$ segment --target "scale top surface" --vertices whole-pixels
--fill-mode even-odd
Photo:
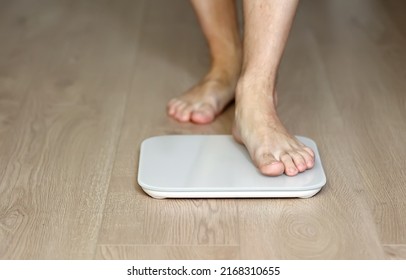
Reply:
[[[231,135],[168,135],[149,138],[143,141],[141,146],[138,176],[138,182],[144,190],[163,192],[248,192],[274,191],[278,192],[319,190],[326,184],[326,178],[321,163],[317,147],[314,141],[306,137],[296,136],[298,140],[315,151],[315,164],[313,168],[297,175],[292,177],[284,175],[273,177],[262,175],[253,164],[245,147],[235,142]]]

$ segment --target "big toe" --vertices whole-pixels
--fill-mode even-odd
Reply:
[[[272,154],[264,153],[266,154],[261,154],[256,161],[259,169],[262,174],[269,176],[278,176],[284,173],[284,167],[283,163],[275,159],[273,155]]]
[[[214,107],[213,109],[210,105],[206,104],[207,105],[203,105],[199,108],[193,111],[191,115],[191,120],[196,123],[202,124],[206,124],[212,122],[215,118],[215,114]]]
[[[272,162],[274,163],[267,164],[260,167],[260,170],[262,174],[269,176],[278,176],[283,174],[284,172],[284,165],[280,162]]]

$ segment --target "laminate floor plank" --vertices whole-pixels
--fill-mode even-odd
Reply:
[[[155,246],[151,245],[143,246],[119,245],[101,245],[97,247],[96,259],[141,259],[154,260],[152,259],[179,260],[189,260],[203,259],[226,260],[240,259],[239,252],[239,246],[178,246],[174,245],[170,246]]]
[[[0,189],[0,246],[1,258],[9,259],[66,258],[93,258],[111,170],[114,162],[115,152],[130,84],[133,64],[135,40],[122,26],[135,22],[128,10],[136,11],[138,3],[128,1],[115,4],[108,1],[89,2],[53,1],[37,1],[33,10],[31,1],[15,1],[8,5],[10,22],[9,28],[0,28],[0,38],[6,39],[10,36],[11,40],[4,47],[15,51],[0,65],[3,76],[2,105],[8,106],[7,96],[17,96],[13,105],[18,113],[11,109],[2,125],[2,139],[0,147],[2,178]]]
[[[336,38],[337,43],[334,47],[324,43],[325,39],[320,35],[326,33],[325,27],[313,23],[312,28],[316,34],[316,39],[321,46],[320,51],[322,57],[325,62],[327,78],[331,84],[337,106],[342,113],[346,136],[351,139],[348,143],[352,156],[351,163],[363,180],[363,190],[374,218],[381,242],[393,244],[404,244],[406,240],[406,222],[404,218],[406,211],[406,191],[405,187],[406,177],[404,166],[406,166],[406,150],[404,146],[406,139],[406,97],[404,93],[406,73],[404,66],[406,62],[406,38],[391,17],[386,13],[384,8],[386,1],[359,1],[352,9],[348,9],[349,2],[334,2],[337,14],[329,14],[329,19],[322,17],[321,20],[335,22]]]
[[[136,183],[139,149],[142,140],[152,136],[170,134],[231,134],[231,112],[227,112],[211,125],[181,124],[168,118],[166,114],[166,104],[170,98],[178,95],[196,82],[208,67],[208,61],[206,45],[190,5],[184,1],[150,1],[145,8],[142,42],[137,50],[138,61],[134,74],[131,94],[129,95],[122,133],[112,174],[103,223],[98,242],[99,245],[108,244],[159,245],[165,246],[178,245],[186,246],[203,245],[235,245],[238,241],[236,203],[232,200],[155,200],[147,196]],[[166,254],[165,251],[155,250],[157,254]],[[188,247],[183,247],[184,252]]]
[[[282,120],[291,133],[312,137],[318,145],[327,178],[327,184],[320,193],[311,199],[251,200],[243,201],[238,204],[239,214],[241,255],[247,259],[351,259],[366,258],[383,259],[384,255],[372,216],[365,197],[361,192],[363,188],[362,179],[348,163],[351,159],[351,151],[347,144],[350,140],[345,137],[343,119],[334,99],[329,80],[325,75],[324,62],[318,51],[318,46],[311,29],[307,28],[307,17],[299,12],[288,44],[279,79],[279,95],[280,104],[278,108]]]
[[[166,103],[194,85],[210,67],[208,47],[189,1],[181,0],[130,1],[0,0],[0,163],[0,258],[5,259],[405,259],[406,229],[406,171],[406,94],[406,53],[405,2],[395,0],[318,0],[301,2],[281,65],[278,81],[279,111],[281,120],[292,134],[310,137],[317,143],[327,178],[327,184],[319,194],[309,199],[153,199],[143,192],[137,181],[140,143],[148,137],[171,134],[231,134],[234,112],[233,103],[210,125],[199,125],[175,122],[166,115]]]
[[[406,258],[406,245],[396,245],[386,244],[383,246],[387,257],[387,259],[400,260],[405,260]]]

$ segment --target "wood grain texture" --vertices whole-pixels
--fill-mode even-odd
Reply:
[[[347,136],[349,148],[348,152],[352,155],[351,164],[355,167],[363,185],[363,192],[371,210],[382,242],[393,244],[406,244],[406,234],[399,234],[406,231],[406,222],[404,218],[406,195],[405,180],[406,150],[401,143],[406,143],[406,97],[405,92],[406,38],[384,8],[384,1],[362,1],[350,5],[348,1],[334,1],[329,9],[336,11],[320,19],[334,24],[335,33],[327,33],[329,26],[314,23],[310,25],[315,34],[315,39],[319,44],[319,53],[325,65],[326,80],[330,83],[336,105],[341,114],[344,126],[343,134]],[[399,3],[406,11],[406,5]],[[336,42],[332,47],[330,41]],[[328,34],[329,39],[324,38]]]
[[[102,245],[97,247],[95,259],[109,259],[107,260],[116,259],[120,260],[131,259],[152,260],[156,259],[173,260],[183,260],[185,259],[190,260],[203,259],[226,260],[240,259],[239,252],[239,246],[149,246],[151,245],[143,246],[115,245]]]
[[[109,179],[121,126],[134,58],[134,39],[129,39],[128,34],[121,26],[125,18],[131,24],[133,16],[127,10],[135,10],[136,5],[130,1],[113,4],[107,1],[101,1],[96,4],[65,1],[40,1],[35,4],[28,1],[16,1],[8,5],[10,21],[2,28],[8,34],[20,34],[15,41],[14,54],[1,61],[1,68],[6,80],[6,90],[1,92],[3,106],[10,102],[14,107],[5,112],[6,126],[2,127],[2,139],[0,148],[2,180],[1,185],[0,246],[1,258],[92,258],[95,250]],[[13,71],[9,72],[8,64],[12,64]],[[110,16],[106,19],[103,14],[107,12]],[[8,96],[13,96],[14,100],[8,100]],[[14,98],[14,93],[22,99]]]
[[[209,67],[209,55],[206,43],[189,2],[184,0],[120,1],[18,0],[14,1],[0,0],[0,192],[0,258],[7,259],[405,259],[406,233],[406,147],[406,52],[405,1],[362,0],[358,1],[318,0],[301,2],[279,73],[279,113],[283,122],[291,133],[313,138],[318,145],[327,178],[327,186],[312,199],[179,199],[157,200],[148,197],[136,183],[140,142],[151,136],[170,134],[231,134],[234,109],[233,104],[211,125],[180,124],[166,116],[166,102],[195,84]]]
[[[128,97],[128,103],[115,164],[113,169],[103,222],[99,237],[99,244],[167,245],[208,245],[234,245],[238,243],[237,218],[237,210],[235,200],[166,200],[162,201],[150,199],[136,183],[137,167],[140,143],[146,138],[157,135],[168,134],[193,134],[210,133],[229,134],[231,130],[231,112],[222,116],[212,125],[200,126],[189,124],[180,124],[168,118],[166,114],[166,104],[170,98],[179,94],[195,83],[208,67],[208,58],[204,39],[201,32],[196,32],[197,22],[189,4],[182,1],[172,1],[170,5],[163,2],[149,1],[145,9],[143,29],[141,35],[143,40],[137,51],[137,63],[131,91]],[[166,254],[164,250],[154,250],[158,254]]]
[[[391,245],[387,244],[383,246],[387,259],[398,260],[405,260],[406,258],[406,245]]]

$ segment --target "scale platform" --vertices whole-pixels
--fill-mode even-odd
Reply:
[[[155,198],[238,198],[293,197],[308,198],[314,196],[326,183],[326,177],[323,170],[316,144],[313,140],[305,137],[296,136],[298,140],[315,151],[315,164],[313,168],[297,175],[292,177],[284,175],[273,177],[262,175],[253,164],[245,147],[235,142],[231,135],[168,135],[149,138],[143,141],[141,146],[138,175],[138,183],[147,194]]]

